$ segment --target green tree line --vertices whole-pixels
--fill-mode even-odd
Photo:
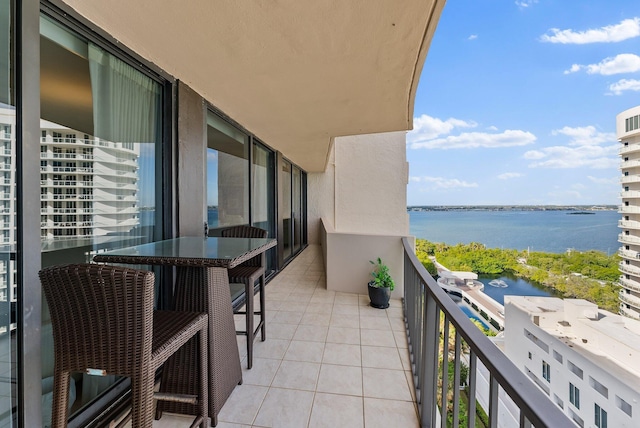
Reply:
[[[435,243],[421,239],[416,239],[416,255],[430,273],[435,276],[437,272],[430,257],[433,257],[441,264],[452,270],[471,271],[480,274],[497,275],[508,273],[538,283],[555,290],[556,294],[568,298],[581,298],[597,304],[600,308],[617,313],[619,287],[616,282],[620,274],[618,268],[620,257],[616,254],[610,255],[597,251],[570,251],[563,253],[532,252],[509,249],[486,248],[483,244],[477,243],[449,245],[442,243]]]

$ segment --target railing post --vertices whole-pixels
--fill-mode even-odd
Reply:
[[[426,307],[424,321],[424,341],[422,347],[423,357],[422,408],[422,427],[427,428],[435,428],[436,424],[437,400],[438,362],[439,336],[439,308],[431,293],[425,291],[424,295],[426,302]]]

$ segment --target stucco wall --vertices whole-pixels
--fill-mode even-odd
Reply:
[[[346,233],[407,236],[409,232],[409,219],[406,209],[406,188],[408,180],[408,164],[406,160],[406,143],[405,132],[386,133],[339,137],[334,140],[325,172],[308,174],[308,215],[309,243],[320,244],[320,218],[324,219],[336,232]]]
[[[381,257],[388,266],[397,286],[392,296],[399,297],[403,292],[403,252],[401,238],[408,235],[408,215],[406,211],[406,190],[408,170],[404,132],[352,136],[336,138],[333,145],[325,172],[308,174],[308,209],[309,243],[322,244],[327,278],[327,288],[331,290],[366,294],[372,266],[369,261]]]

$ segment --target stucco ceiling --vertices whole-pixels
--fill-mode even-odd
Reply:
[[[136,53],[185,83],[269,145],[309,172],[324,170],[332,138],[337,136],[406,130],[412,126],[414,97],[425,56],[445,0],[351,0],[347,1],[255,0],[216,1],[212,0],[64,0],[73,9]]]

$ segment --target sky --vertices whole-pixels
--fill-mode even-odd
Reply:
[[[407,156],[410,166],[407,205],[618,205],[620,201],[619,143],[616,138],[616,115],[640,104],[640,0],[447,0],[425,61],[414,104],[414,129],[407,134]]]

